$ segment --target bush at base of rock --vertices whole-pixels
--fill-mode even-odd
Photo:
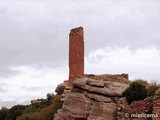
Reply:
[[[142,100],[147,97],[154,96],[155,92],[159,87],[160,89],[160,84],[156,83],[158,82],[153,81],[150,83],[149,83],[146,81],[142,79],[136,79],[136,80],[132,82],[128,88],[121,94],[124,96],[125,96],[129,104],[133,102],[133,101]]]
[[[159,84],[155,81],[151,81],[153,82],[149,83],[146,81],[142,79],[137,79],[133,82],[137,82],[145,86],[145,87],[147,91],[147,96],[154,96],[155,92],[160,86],[160,84]]]
[[[147,97],[147,91],[145,85],[144,85],[139,82],[136,81],[132,82],[128,88],[121,94],[126,97],[128,104],[131,104],[133,101],[142,100]]]

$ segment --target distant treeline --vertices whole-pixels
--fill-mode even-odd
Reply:
[[[16,105],[9,109],[5,108],[2,108],[0,111],[0,120],[53,120],[54,116],[54,115],[57,111],[59,109],[62,107],[62,102],[60,101],[61,97],[61,95],[57,95],[51,94],[48,93],[46,99],[38,99],[34,101],[32,101],[32,104],[28,105]]]

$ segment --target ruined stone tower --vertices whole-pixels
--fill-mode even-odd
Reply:
[[[71,86],[72,86],[72,83],[74,79],[80,77],[80,76],[84,76],[84,38],[83,27],[77,27],[79,28],[75,28],[70,31],[69,38],[69,76],[68,85]]]

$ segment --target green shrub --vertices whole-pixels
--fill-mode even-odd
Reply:
[[[9,110],[7,109],[3,109],[3,107],[0,111],[0,120],[5,120],[7,116]]]
[[[54,97],[53,104],[53,112],[56,113],[58,109],[62,108],[61,95],[57,95]]]
[[[20,116],[25,108],[25,106],[23,105],[16,105],[14,106],[10,109],[9,110],[7,114],[7,118],[5,119],[10,120],[16,120],[17,117]]]
[[[38,109],[37,111],[24,113],[22,116],[18,117],[18,119],[16,120],[53,120],[54,116],[54,112],[55,114],[59,108],[60,109],[62,107],[62,103],[60,99],[61,99],[61,95],[55,95],[52,100],[52,101],[50,105],[46,107],[41,109],[41,110]]]
[[[131,104],[133,101],[142,100],[147,97],[147,91],[145,85],[143,84],[139,81],[136,81],[132,82],[128,88],[121,94],[126,97],[128,104]]]
[[[23,114],[23,115],[18,117],[17,120],[40,120],[39,117],[39,116],[38,112],[33,112],[35,113],[29,113],[31,114],[27,113]]]
[[[153,82],[148,84],[147,89],[147,96],[154,96],[155,92],[160,86],[158,83],[153,81]]]
[[[145,80],[141,79],[137,79],[132,82],[134,82],[144,85],[146,88],[148,86],[148,82]]]
[[[48,98],[45,98],[49,101],[51,101],[51,100],[54,96],[54,94],[52,93],[47,93],[46,97]]]

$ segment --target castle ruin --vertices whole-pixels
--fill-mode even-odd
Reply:
[[[74,79],[79,77],[84,76],[84,36],[83,27],[77,27],[79,28],[75,28],[70,31],[69,38],[69,76],[68,85],[71,86],[72,86],[72,83]]]

